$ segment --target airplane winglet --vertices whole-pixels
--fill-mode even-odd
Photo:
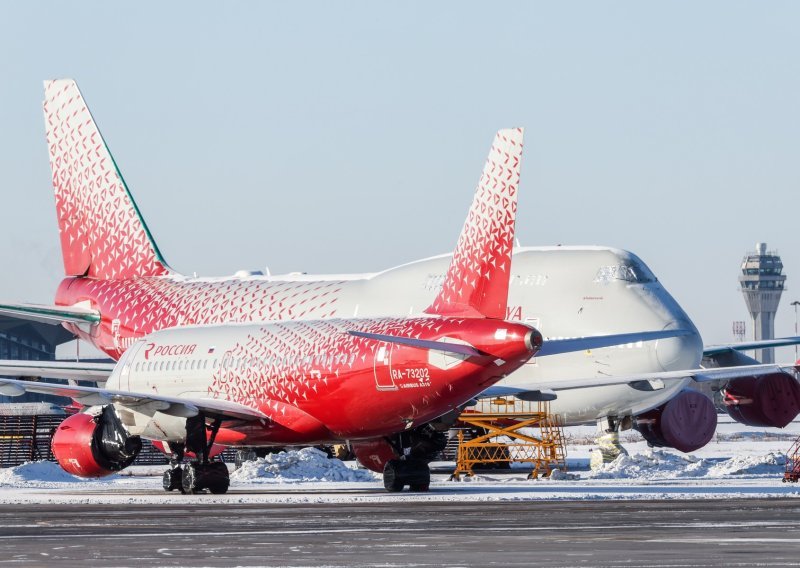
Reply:
[[[499,130],[493,143],[441,290],[426,313],[452,316],[466,316],[505,319],[506,312],[512,249],[514,241],[517,200],[523,142],[523,128]]]

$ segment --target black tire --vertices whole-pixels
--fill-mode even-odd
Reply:
[[[227,481],[225,482],[219,482],[209,485],[208,490],[213,494],[225,494],[228,490],[229,486],[229,482]]]
[[[387,491],[392,492],[401,492],[405,485],[403,473],[403,467],[404,463],[400,460],[391,460],[385,464],[383,475],[384,486]]]
[[[226,493],[230,485],[230,481],[228,469],[225,463],[221,462],[215,462],[204,466],[205,481],[205,485],[212,494],[222,494]]]

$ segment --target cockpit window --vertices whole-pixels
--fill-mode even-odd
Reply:
[[[612,281],[618,280],[630,283],[646,283],[656,281],[655,277],[645,265],[636,259],[628,259],[615,265],[603,266],[599,268],[594,282],[603,283],[608,283]]]

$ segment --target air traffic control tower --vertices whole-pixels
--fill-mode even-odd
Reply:
[[[766,243],[757,243],[755,252],[747,254],[743,259],[739,281],[749,311],[753,319],[754,339],[758,340],[774,338],[774,319],[783,290],[786,276],[782,274],[783,266],[782,261],[775,251],[768,251]],[[770,348],[757,351],[756,358],[764,363],[774,363],[774,350]]]

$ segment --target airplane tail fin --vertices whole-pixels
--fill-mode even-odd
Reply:
[[[67,276],[87,276],[106,279],[120,279],[138,276],[156,276],[171,272],[159,251],[92,116],[75,82],[69,79],[45,81],[44,115],[64,267]]]
[[[518,186],[520,175],[520,164],[523,145],[523,129],[500,130],[496,135],[441,290],[426,313],[452,316],[466,316],[505,319],[506,313],[512,248],[514,241]]]

